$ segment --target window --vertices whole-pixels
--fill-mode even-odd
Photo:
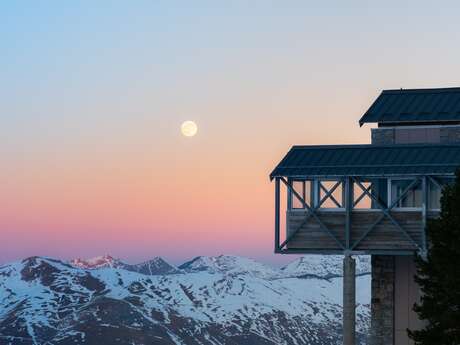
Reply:
[[[318,181],[318,196],[319,194],[318,202],[324,199],[323,203],[320,206],[320,208],[333,209],[344,208],[344,186],[342,181]]]
[[[440,200],[442,191],[440,187],[436,184],[433,181],[429,180],[427,185],[428,189],[428,209],[431,210],[439,210],[440,208]]]
[[[357,183],[353,183],[353,209],[362,209],[366,210],[373,209],[379,209],[386,206],[387,204],[388,182],[386,178],[373,178],[366,180],[361,180],[360,185],[361,183],[362,187]],[[366,193],[364,192],[362,186],[373,196],[371,197]]]
[[[311,206],[311,181],[299,180],[293,180],[292,182],[292,186],[293,190],[301,196],[307,204],[309,206]],[[294,209],[303,209],[305,208],[303,203],[296,197],[294,193],[291,193],[291,208]]]
[[[372,200],[363,190],[357,183],[353,183],[353,208],[358,209],[370,209],[372,205]],[[370,193],[372,193],[372,186],[371,182],[361,182],[362,186]]]
[[[399,200],[395,206],[397,208],[418,208],[422,207],[422,187],[420,182],[413,187]],[[413,180],[409,179],[399,179],[395,180],[391,180],[391,204],[400,198],[400,197],[413,182]]]
[[[452,178],[434,177],[436,178],[429,178],[427,181],[427,190],[428,196],[427,204],[429,210],[439,211],[441,207],[440,201],[442,194],[442,188],[447,185],[454,183],[456,179]]]
[[[318,207],[319,201],[324,200],[319,207],[322,209],[340,209],[344,208],[344,185],[342,181],[322,180],[291,180],[292,189],[301,197],[309,207]],[[305,209],[304,205],[300,199],[292,192],[287,193],[289,197],[288,208],[292,210],[300,210]]]

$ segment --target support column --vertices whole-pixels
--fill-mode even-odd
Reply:
[[[355,329],[356,317],[355,313],[356,307],[356,285],[355,276],[356,264],[355,260],[349,255],[345,255],[343,262],[343,345],[355,345]]]
[[[372,255],[372,281],[371,292],[372,296],[371,301],[371,345],[392,345],[396,343],[394,339],[395,331],[394,323],[395,317],[394,309],[395,305],[395,256]]]
[[[280,245],[280,179],[277,177],[275,180],[275,245],[274,252],[277,253],[281,250]]]

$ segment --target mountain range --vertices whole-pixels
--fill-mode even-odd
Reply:
[[[178,269],[168,263],[160,257],[156,257],[150,260],[137,264],[127,264],[118,259],[116,259],[109,255],[105,255],[89,259],[75,259],[68,261],[71,265],[79,268],[86,269],[113,268],[122,269],[147,275],[155,275],[170,274],[181,273]]]
[[[139,264],[128,264],[107,255],[91,259],[75,259],[68,262],[46,257],[32,257],[0,267],[0,344],[29,344],[40,345],[95,344],[224,345],[327,345],[341,343],[342,258],[337,256],[304,256],[279,269],[271,267],[248,258],[233,256],[197,257],[177,267],[158,257]],[[370,281],[370,263],[368,257],[357,257],[357,335],[360,342],[365,343],[369,325]]]

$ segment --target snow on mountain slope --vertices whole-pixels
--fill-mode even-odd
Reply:
[[[280,277],[281,275],[279,271],[273,268],[258,262],[252,259],[237,256],[222,255],[218,256],[199,256],[179,266],[179,269],[189,272],[198,272],[205,271],[211,273],[234,274],[232,275],[246,274],[261,278],[271,279]]]
[[[122,268],[127,270],[136,272],[141,273],[147,275],[155,275],[176,274],[182,272],[170,264],[160,257],[155,257],[154,259],[137,264],[124,264]]]
[[[311,276],[307,279],[278,275],[274,280],[271,271],[277,271],[252,260],[238,257],[221,256],[213,259],[204,257],[185,267],[185,272],[181,274],[149,275],[109,266],[98,269],[81,269],[52,258],[34,257],[0,267],[0,342],[7,344],[65,345],[72,344],[143,344],[152,343],[162,345],[186,344],[195,345],[330,345],[340,343],[342,287],[342,279],[333,277],[326,279]],[[357,301],[358,339],[364,341],[369,323],[370,275],[357,276]],[[248,265],[245,272],[240,266]]]
[[[341,276],[343,268],[343,256],[335,255],[305,255],[290,263],[282,268],[281,271],[284,275],[289,277],[312,276],[316,276],[326,278]],[[356,275],[371,273],[370,256],[355,256],[356,264]]]

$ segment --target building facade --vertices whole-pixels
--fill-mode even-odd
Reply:
[[[350,281],[355,269],[349,260],[355,255],[372,255],[371,345],[410,345],[406,330],[418,328],[423,326],[412,310],[413,304],[419,300],[420,292],[413,278],[415,273],[414,254],[418,252],[423,255],[429,246],[425,234],[425,226],[428,219],[438,217],[440,210],[440,198],[443,186],[452,182],[456,171],[460,166],[460,88],[442,89],[384,90],[358,122],[362,125],[374,122],[378,127],[371,130],[371,144],[353,145],[293,146],[269,177],[275,181],[275,252],[284,254],[295,253],[344,254],[344,281]],[[354,344],[354,284],[344,284],[344,344]],[[281,205],[280,191],[283,186],[287,192],[287,205]]]

